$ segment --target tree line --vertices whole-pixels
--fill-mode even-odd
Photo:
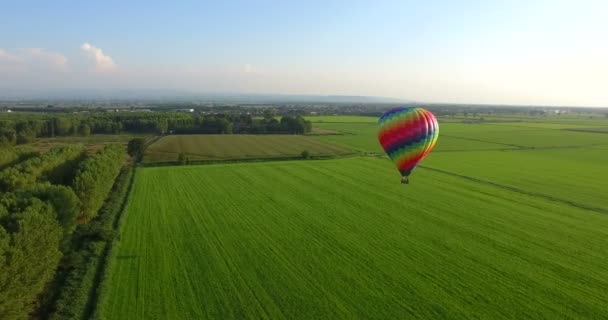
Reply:
[[[61,258],[74,251],[73,235],[78,227],[94,218],[106,198],[125,159],[125,153],[121,145],[109,145],[95,154],[87,154],[81,145],[70,145],[52,149],[45,154],[36,154],[0,170],[0,319],[26,319],[32,317],[32,312],[40,307],[59,266],[63,268],[73,268],[77,263],[75,259],[67,260]],[[5,154],[18,151],[2,150]]]
[[[162,134],[172,133],[177,134],[276,134],[280,133],[291,134],[302,134],[310,131],[312,127],[311,122],[306,120],[301,115],[287,116],[277,119],[271,114],[267,114],[262,118],[255,118],[247,114],[219,114],[205,115],[198,113],[161,112],[147,113],[143,112],[111,113],[102,113],[54,114],[27,114],[17,115],[0,121],[0,146],[8,146],[29,143],[40,137],[71,136],[87,136],[91,134],[119,134],[123,133]]]

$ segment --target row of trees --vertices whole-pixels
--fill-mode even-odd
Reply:
[[[252,134],[275,133],[302,134],[311,130],[311,123],[300,116],[286,116],[278,120],[270,114],[261,119],[254,118],[250,115],[229,115],[225,114],[209,115],[169,112],[160,113],[136,113],[114,114],[104,113],[82,114],[49,114],[35,115],[31,114],[14,116],[10,119],[0,120],[0,146],[23,144],[30,142],[39,137],[70,136],[96,134],[140,133],[151,134],[165,134],[169,133],[186,134],[229,134],[233,133],[240,134],[248,133]]]
[[[7,167],[0,171],[0,260],[0,319],[28,319],[32,311],[38,308],[39,298],[54,276],[63,255],[73,250],[72,236],[80,218],[90,219],[106,197],[123,162],[124,152],[120,145],[112,145],[93,155],[86,155],[84,148],[78,144],[53,149],[43,155],[37,155]]]
[[[108,193],[111,189],[114,181],[120,170],[121,164],[124,160],[124,153],[123,148],[119,145],[108,145],[99,153],[89,157],[80,163],[73,181],[72,186],[76,194],[81,201],[81,213],[80,218],[87,221],[94,217],[104,201]]]
[[[7,168],[0,172],[0,191],[8,192],[34,184],[38,179],[44,176],[53,182],[62,182],[66,179],[69,179],[69,174],[75,161],[77,161],[84,156],[85,148],[81,145],[70,145],[65,147],[52,149],[47,153],[41,156],[33,157]]]
[[[36,155],[36,153],[33,149],[26,146],[20,146],[22,147],[10,148],[0,148],[0,170],[1,170],[14,164]]]
[[[72,236],[71,249],[68,254],[64,255],[56,276],[58,284],[54,290],[54,294],[41,312],[43,314],[48,315],[48,319],[85,319],[98,318],[91,314],[95,308],[94,301],[95,297],[101,294],[99,270],[108,270],[106,265],[109,261],[111,253],[113,241],[118,231],[116,227],[119,215],[126,200],[133,172],[133,166],[125,166],[119,175],[110,194],[99,211],[95,219],[86,224],[79,225]]]

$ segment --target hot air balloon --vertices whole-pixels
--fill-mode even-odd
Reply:
[[[418,163],[427,156],[434,147],[438,138],[439,129],[437,120],[431,112],[422,108],[415,107],[401,108],[403,107],[390,110],[384,113],[380,118],[378,122],[379,126],[378,139],[383,148],[390,158],[396,165],[402,176],[401,183],[409,184],[409,176]]]

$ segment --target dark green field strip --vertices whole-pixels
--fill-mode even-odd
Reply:
[[[565,129],[563,130],[574,131],[585,132],[596,133],[600,133],[607,134],[608,132],[608,127],[596,127],[592,128],[583,128],[569,129]]]
[[[427,318],[598,318],[603,316],[608,293],[608,216],[493,186],[427,170],[417,170],[410,185],[399,185],[399,177],[387,159],[354,158],[340,160],[155,168],[140,169],[126,213],[121,239],[109,278],[109,290],[101,301],[101,315],[107,319],[266,318],[278,319]]]
[[[446,134],[442,134],[441,137],[442,139],[446,137],[448,137],[454,139],[459,139],[464,140],[491,144],[498,145],[504,148],[504,147],[515,148],[521,148],[525,147],[520,145],[514,144],[502,143],[498,142],[488,141],[482,139],[472,138],[468,138],[455,136]]]
[[[550,147],[573,146],[589,146],[606,143],[606,138],[602,135],[586,132],[567,130],[540,129],[530,130],[518,130],[514,127],[512,131],[489,131],[485,132],[481,131],[459,132],[452,133],[448,131],[441,131],[440,138],[444,135],[466,139],[478,140],[491,143],[498,143],[508,145],[526,147]]]
[[[180,153],[184,153],[194,160],[235,159],[260,158],[273,158],[282,156],[289,157],[300,156],[301,152],[306,150],[313,156],[320,156],[343,155],[353,153],[353,151],[344,147],[330,143],[323,142],[310,137],[295,135],[177,135],[173,136],[166,136],[150,146],[146,151],[143,162],[154,162],[175,161]]]
[[[566,201],[590,208],[608,210],[608,170],[606,170],[606,151],[601,149],[583,148],[537,148],[505,151],[455,152],[447,154],[441,153],[433,153],[421,164],[426,167],[497,184]]]
[[[433,168],[422,166],[418,167],[454,176],[465,179],[471,181],[500,188],[519,193],[563,204],[568,205],[586,210],[593,211],[599,213],[608,213],[608,209],[603,208],[599,207],[590,206],[584,203],[577,202],[540,193],[525,190],[480,179]]]
[[[539,127],[525,127],[509,125],[483,124],[442,123],[440,127],[440,135],[435,151],[440,152],[446,151],[487,150],[499,150],[509,148],[548,148],[579,147],[591,147],[608,143],[603,135],[599,135],[595,133],[566,130],[557,130],[550,124],[538,124]],[[350,147],[360,151],[371,152],[383,152],[377,140],[377,125],[372,123],[315,123],[316,127],[348,133],[347,135],[319,136],[313,138],[323,141],[331,142]]]

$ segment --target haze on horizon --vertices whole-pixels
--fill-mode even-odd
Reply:
[[[315,1],[294,3],[279,1],[181,1],[177,3],[149,1],[11,1],[3,4],[0,26],[0,90],[100,89],[147,89],[152,88],[206,92],[379,96],[430,102],[608,106],[608,2],[602,1],[420,1]]]

